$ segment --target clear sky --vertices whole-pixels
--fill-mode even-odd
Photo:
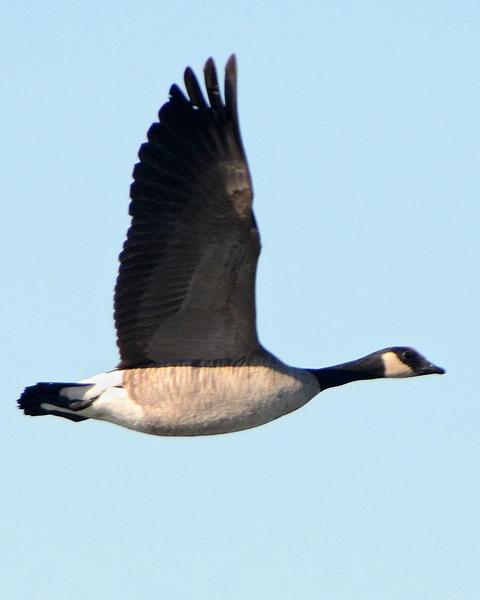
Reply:
[[[182,2],[17,1],[3,6],[0,17],[2,221],[1,359],[2,363],[0,537],[0,577],[3,597],[13,600],[143,599],[191,600],[321,598],[325,600],[478,600],[480,596],[480,470],[478,221],[479,209],[480,4],[475,1]],[[444,377],[358,383],[324,392],[300,411],[261,428],[221,437],[174,439],[146,436],[98,421],[75,424],[59,418],[25,418],[14,406],[22,387],[37,381],[74,381],[111,368],[118,362],[112,316],[112,295],[118,256],[127,226],[128,187],[136,153],[172,82],[181,82],[185,65],[199,69],[210,54],[221,68],[232,51],[239,59],[241,126],[255,185],[257,215],[264,244],[258,283],[259,332],[266,347],[290,364],[317,367],[352,359],[391,344],[412,345],[448,371]]]

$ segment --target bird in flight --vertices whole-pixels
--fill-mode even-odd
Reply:
[[[298,409],[323,390],[359,380],[445,373],[410,347],[389,347],[350,362],[314,370],[288,366],[261,346],[256,329],[255,287],[256,269],[261,246],[258,229],[252,209],[252,182],[240,134],[237,106],[237,69],[234,55],[226,63],[223,99],[213,59],[207,61],[204,68],[206,97],[193,71],[188,67],[184,74],[186,94],[176,85],[171,86],[168,101],[160,108],[158,121],[151,126],[138,154],[139,162],[135,165],[130,193],[131,224],[121,254],[114,298],[114,311],[120,359],[117,369],[74,383],[41,382],[25,388],[17,403],[27,416],[54,415],[78,422],[93,419],[108,421],[141,432],[164,436],[189,436],[227,433],[259,426]]]

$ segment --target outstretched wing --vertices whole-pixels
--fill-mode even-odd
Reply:
[[[174,84],[170,90],[170,99],[159,111],[159,121],[152,125],[139,152],[140,162],[134,167],[130,209],[132,221],[120,259],[120,266],[115,292],[115,320],[122,367],[126,368],[149,364],[203,360],[235,360],[247,358],[259,350],[255,314],[255,277],[260,244],[252,207],[253,195],[250,176],[240,134],[237,109],[236,61],[233,55],[225,67],[225,102],[221,98],[213,59],[207,61],[204,72],[208,103],[192,70],[187,67],[184,78],[188,97]]]

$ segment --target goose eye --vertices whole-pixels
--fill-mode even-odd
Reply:
[[[409,362],[414,361],[415,357],[414,353],[411,351],[407,350],[402,352],[401,357],[404,361],[408,363]]]

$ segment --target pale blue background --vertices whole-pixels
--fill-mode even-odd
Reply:
[[[1,596],[13,600],[162,598],[180,600],[321,598],[325,600],[480,599],[480,498],[478,270],[480,5],[477,1],[327,2],[83,2],[18,0],[1,9],[2,294],[1,517]],[[113,367],[117,362],[111,303],[118,254],[127,228],[128,187],[137,149],[173,81],[180,82],[187,63],[198,71],[211,54],[221,67],[233,50],[239,59],[241,124],[255,184],[256,208],[264,243],[258,284],[259,331],[266,346],[285,360],[300,366],[322,366],[353,358],[391,344],[412,344],[448,370],[447,376],[361,383],[326,392],[297,413],[256,430],[209,439],[165,439],[145,436],[105,423],[25,418],[14,406],[22,387],[39,380],[73,381]]]

